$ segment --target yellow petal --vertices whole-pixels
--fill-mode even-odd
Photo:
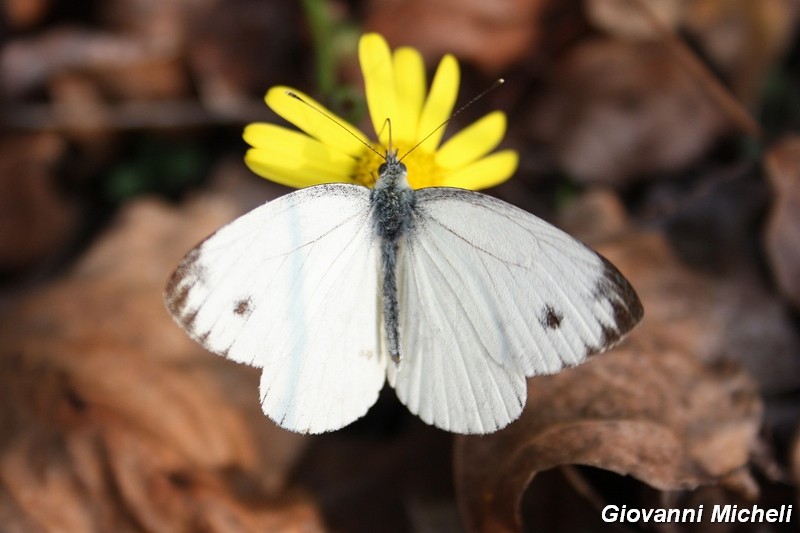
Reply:
[[[393,68],[391,58],[391,52],[384,38],[375,32],[363,35],[359,42],[359,57],[361,68],[364,78],[366,98],[371,118],[376,134],[384,146],[388,146],[388,128],[384,128],[384,124],[387,118],[395,120],[396,114],[396,100]]]
[[[243,134],[244,140],[254,147],[246,153],[245,162],[255,173],[282,184],[294,187],[303,187],[330,182],[352,182],[351,175],[356,164],[356,160],[302,133],[271,124],[256,123],[247,126]]]
[[[267,105],[280,116],[323,143],[346,154],[355,156],[362,152],[367,139],[357,128],[325,108],[313,99],[300,91],[282,86],[270,88],[265,98]],[[289,89],[317,110],[286,94]]]
[[[346,172],[350,171],[355,163],[354,157],[345,154],[327,145],[300,132],[294,131],[274,124],[264,123],[254,123],[246,126],[243,135],[244,140],[258,151],[264,151],[282,159],[304,161],[314,167],[327,168],[341,168]]]
[[[507,180],[514,172],[518,165],[518,154],[512,150],[505,150],[493,154],[478,161],[446,175],[444,181],[443,186],[477,190],[488,188],[499,184]]]
[[[506,118],[504,113],[497,111],[485,116],[459,132],[451,138],[436,152],[435,161],[441,167],[448,170],[456,170],[481,158],[495,149],[504,136],[506,127]]]
[[[424,100],[426,86],[424,62],[419,52],[415,49],[408,47],[403,47],[395,50],[393,63],[394,69],[394,78],[396,90],[396,107],[397,113],[392,121],[394,141],[396,143],[414,144],[416,140],[416,134],[419,118]]]
[[[435,74],[428,97],[424,104],[421,114],[417,131],[417,140],[420,140],[431,133],[446,120],[451,116],[456,101],[460,79],[460,74],[458,62],[451,54],[444,56],[439,65]],[[420,147],[431,154],[439,144],[446,128],[442,127],[428,138]]]
[[[253,148],[247,151],[245,158],[245,163],[251,171],[274,182],[294,188],[301,188],[319,184],[335,182],[354,183],[353,179],[341,168],[329,169],[319,168],[304,161],[290,160],[286,158],[276,157],[275,153],[262,149]]]

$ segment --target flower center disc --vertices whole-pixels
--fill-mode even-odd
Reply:
[[[403,163],[407,166],[409,185],[414,189],[441,185],[443,181],[443,171],[436,163],[433,154],[428,153],[419,148],[408,154],[408,150],[414,146],[401,142],[397,146],[399,157],[403,158]],[[358,160],[352,177],[356,182],[369,187],[373,187],[378,178],[378,167],[386,161],[377,154],[371,151],[366,150]],[[371,144],[380,155],[386,153],[386,148],[380,144]]]

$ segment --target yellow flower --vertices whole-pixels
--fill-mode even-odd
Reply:
[[[286,93],[288,87],[271,87],[265,98],[267,105],[279,115],[299,128],[305,133],[266,123],[253,123],[245,128],[244,139],[252,148],[245,154],[245,164],[257,174],[284,185],[298,188],[330,182],[355,183],[372,187],[377,177],[377,168],[383,160],[361,143],[371,144],[381,155],[386,153],[389,133],[384,121],[390,117],[394,145],[400,158],[450,116],[456,101],[460,76],[458,61],[448,54],[440,62],[427,97],[424,64],[419,51],[408,47],[399,48],[392,53],[382,36],[372,33],[362,36],[359,43],[359,58],[365,82],[366,97],[373,126],[380,140],[372,142],[359,130],[323,107],[306,94],[290,89],[307,102],[324,111],[353,133],[349,134],[333,121]],[[439,186],[456,187],[476,190],[494,186],[508,179],[516,169],[519,157],[513,149],[490,153],[501,141],[506,129],[506,116],[497,110],[485,116],[440,145],[445,128],[437,131],[402,160],[408,169],[408,180],[412,188]]]

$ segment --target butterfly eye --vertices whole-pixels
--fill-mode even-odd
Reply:
[[[385,172],[387,167],[387,163],[383,163],[379,166],[378,170],[379,176],[382,176]]]

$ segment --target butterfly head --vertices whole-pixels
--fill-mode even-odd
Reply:
[[[396,149],[390,149],[386,151],[385,162],[380,165],[378,169],[379,178],[375,187],[392,185],[396,187],[398,186],[408,188],[407,175],[408,171],[406,165],[401,162],[398,158]]]

